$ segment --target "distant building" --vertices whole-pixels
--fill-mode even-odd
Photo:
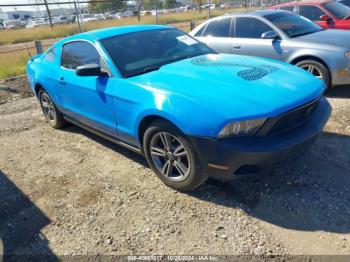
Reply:
[[[3,20],[23,19],[29,19],[33,17],[33,11],[23,11],[16,10],[12,11],[0,12],[0,19]]]

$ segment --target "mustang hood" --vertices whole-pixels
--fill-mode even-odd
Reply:
[[[211,54],[188,59],[166,65],[156,71],[130,78],[129,80],[142,87],[151,87],[154,92],[164,92],[168,94],[169,104],[178,99],[188,99],[200,105],[201,112],[194,108],[176,108],[176,110],[191,110],[187,113],[195,112],[205,114],[205,108],[209,108],[227,119],[245,119],[277,115],[306,103],[320,96],[324,90],[324,83],[303,70],[291,65],[273,60],[243,56],[216,54]]]
[[[350,47],[350,33],[348,30],[344,30],[326,29],[328,30],[324,30],[314,33],[298,37],[297,40],[300,40],[314,43],[327,44],[340,46],[348,48]]]

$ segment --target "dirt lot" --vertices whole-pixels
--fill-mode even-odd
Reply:
[[[36,101],[33,97],[23,98],[18,95],[1,96],[0,109],[0,252],[2,248],[5,254],[51,254],[56,256],[82,254],[277,254],[350,254],[350,87],[339,88],[331,93],[329,99],[333,108],[332,117],[323,133],[308,153],[295,163],[259,180],[234,181],[227,183],[210,181],[191,194],[185,194],[173,191],[162,184],[151,171],[143,158],[71,125],[63,130],[54,130],[46,124]]]

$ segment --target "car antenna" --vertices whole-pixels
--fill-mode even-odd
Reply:
[[[27,45],[28,44],[25,44],[26,48],[27,51],[30,58],[30,60],[34,61],[33,60],[33,58],[31,53]]]

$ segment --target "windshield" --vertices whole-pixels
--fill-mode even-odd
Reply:
[[[323,7],[327,10],[335,17],[338,19],[342,19],[348,17],[350,14],[350,8],[338,2],[334,1],[332,2],[328,2],[323,4]]]
[[[265,18],[272,22],[272,23],[286,34],[291,38],[304,35],[314,33],[323,30],[322,28],[309,20],[299,15],[287,12],[277,12],[279,13],[269,14],[271,15],[266,15]]]
[[[216,53],[211,49],[203,44],[177,29],[162,29],[158,30],[153,30],[137,32],[128,34],[120,35],[105,39],[101,41],[117,67],[121,73],[123,77],[129,77],[140,74],[159,69],[163,65],[184,59],[210,53]]]
[[[342,0],[338,1],[342,4],[343,4],[349,7],[350,5],[350,0]]]

